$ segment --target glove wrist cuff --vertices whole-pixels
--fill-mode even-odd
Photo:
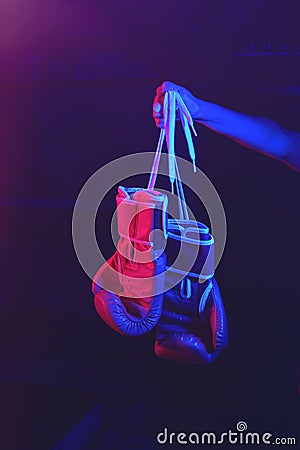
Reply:
[[[167,235],[167,196],[159,192],[152,190],[137,188],[129,188],[119,187],[117,198],[118,231],[120,236],[129,241],[155,248],[164,248]]]
[[[177,275],[187,275],[197,281],[202,283],[214,276],[214,240],[212,236],[209,232],[209,228],[200,222],[188,220],[172,220],[168,220],[168,242],[166,250],[167,258],[167,266],[170,267],[170,271],[174,277]]]

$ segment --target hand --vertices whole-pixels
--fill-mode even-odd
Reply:
[[[164,93],[169,90],[175,90],[179,92],[183,100],[191,114],[193,119],[200,118],[200,100],[193,96],[190,91],[183,87],[169,81],[165,81],[157,88],[156,93],[153,104],[153,116],[157,127],[162,128],[164,127],[163,107],[164,97]],[[177,121],[180,117],[176,117]]]

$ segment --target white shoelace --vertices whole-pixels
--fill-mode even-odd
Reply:
[[[192,137],[190,129],[191,128],[195,136],[197,136],[192,117],[179,92],[174,90],[170,90],[165,92],[163,107],[164,121],[164,128],[161,130],[149,180],[148,189],[154,189],[157,177],[161,153],[165,138],[167,143],[169,170],[169,175],[171,186],[171,192],[174,193],[174,184],[178,198],[178,206],[180,219],[184,219],[188,220],[189,218],[184,192],[176,158],[175,143],[176,110],[179,111],[180,118],[186,140],[187,141],[188,151],[193,164],[193,170],[196,171],[195,156],[195,151]]]

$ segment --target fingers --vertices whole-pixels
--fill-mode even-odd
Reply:
[[[156,90],[156,94],[154,99],[152,113],[153,111],[153,117],[155,121],[157,127],[162,128],[164,127],[163,109],[164,95],[166,91],[171,90],[177,90],[179,91],[183,89],[182,87],[172,82],[168,81],[164,81]]]
[[[159,103],[155,103],[153,106],[153,116],[157,127],[162,128],[163,128],[164,124],[163,116],[162,105]]]
[[[153,106],[153,117],[155,121],[157,127],[162,128],[164,127],[164,122],[163,115],[162,106],[160,103],[156,102]]]
[[[163,112],[163,95],[159,94],[158,96],[157,94],[154,100],[153,107],[152,113],[153,111],[153,117],[155,121],[157,127],[162,128],[164,127]]]
[[[161,114],[162,110],[162,105],[158,102],[154,102],[153,107],[153,114],[156,114],[154,115],[159,116]]]
[[[160,96],[161,94],[162,89],[163,85],[163,82],[156,90],[156,96]]]
[[[156,122],[156,126],[159,128],[164,128],[164,119],[156,119],[155,122]]]

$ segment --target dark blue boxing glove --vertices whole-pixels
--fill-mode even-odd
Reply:
[[[198,222],[187,220],[169,220],[168,225],[169,232],[168,237],[168,242],[166,250],[168,271],[166,273],[165,280],[167,291],[164,296],[163,311],[157,329],[155,347],[155,353],[159,357],[185,363],[198,364],[210,364],[215,360],[221,350],[227,346],[228,340],[228,332],[226,316],[220,293],[214,274],[213,238],[209,233],[209,229],[204,225]]]

